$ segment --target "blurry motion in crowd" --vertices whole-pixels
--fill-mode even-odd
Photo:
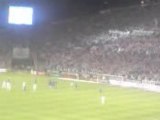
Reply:
[[[145,5],[145,4],[144,0],[141,0],[141,6],[144,7]]]
[[[27,88],[25,80],[22,84],[22,90],[25,91],[26,91]]]
[[[37,89],[37,80],[35,80],[33,84],[33,89],[32,87],[34,93]]]

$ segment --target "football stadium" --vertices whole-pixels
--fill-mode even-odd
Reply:
[[[70,0],[52,0],[40,1],[32,0],[1,0],[0,3],[0,90],[0,120],[160,120],[160,23],[159,25],[160,17],[159,13],[160,9],[160,2],[157,0]]]

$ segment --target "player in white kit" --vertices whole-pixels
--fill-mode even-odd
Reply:
[[[25,91],[26,91],[27,87],[26,82],[23,82],[22,85],[22,90]]]
[[[35,80],[33,84],[33,88],[32,88],[34,92],[37,90],[37,81]]]
[[[104,105],[106,100],[106,97],[105,96],[101,96],[100,100],[101,98],[101,104]]]
[[[10,80],[7,80],[6,85],[6,89],[9,91],[11,91],[12,86]]]
[[[5,79],[2,83],[2,89],[6,89],[7,87],[7,81]]]

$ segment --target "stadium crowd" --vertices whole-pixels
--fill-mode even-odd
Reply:
[[[36,69],[45,69],[65,71],[71,72],[90,73],[104,73],[125,76],[127,79],[140,80],[140,81],[145,79],[152,80],[160,81],[160,43],[159,22],[160,18],[159,13],[160,8],[157,4],[157,6],[147,6],[145,9],[139,6],[133,7],[111,9],[103,10],[96,14],[71,19],[64,22],[56,23],[51,23],[48,25],[38,27],[36,28],[40,28],[36,31],[34,31],[31,48],[32,53],[36,65]]]
[[[105,73],[117,75],[122,75],[130,79],[136,79],[140,80],[145,79],[150,79],[159,80],[160,76],[159,72],[160,68],[159,64],[160,58],[159,49],[160,51],[159,40],[159,17],[158,13],[159,7],[157,6],[153,8],[147,8],[135,7],[111,10],[100,11],[100,13],[89,17],[88,16],[77,19],[77,18],[74,19],[65,23],[58,24],[51,26],[48,30],[49,34],[46,38],[47,42],[41,46],[42,49],[38,51],[38,60],[41,60],[39,64],[51,69],[56,69],[64,71],[76,72],[93,73]],[[54,26],[54,30],[52,27]]]

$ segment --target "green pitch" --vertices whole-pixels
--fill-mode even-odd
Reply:
[[[151,92],[146,92],[142,90],[113,87],[105,85],[90,84],[84,83],[78,83],[78,88],[76,89],[70,86],[70,82],[58,81],[58,85],[56,89],[48,89],[48,80],[49,78],[42,76],[37,77],[22,73],[8,73],[6,74],[0,74],[0,83],[2,83],[2,80],[11,79],[14,88],[10,91],[11,92],[0,89],[0,120],[160,120],[160,94]],[[99,92],[99,87],[103,87],[103,95],[106,96],[106,103],[103,105],[101,104],[100,99],[101,94]],[[35,92],[32,91],[32,83],[34,79],[37,79],[38,87],[37,91]],[[21,89],[21,85],[23,80],[27,81],[27,91],[24,93]]]

